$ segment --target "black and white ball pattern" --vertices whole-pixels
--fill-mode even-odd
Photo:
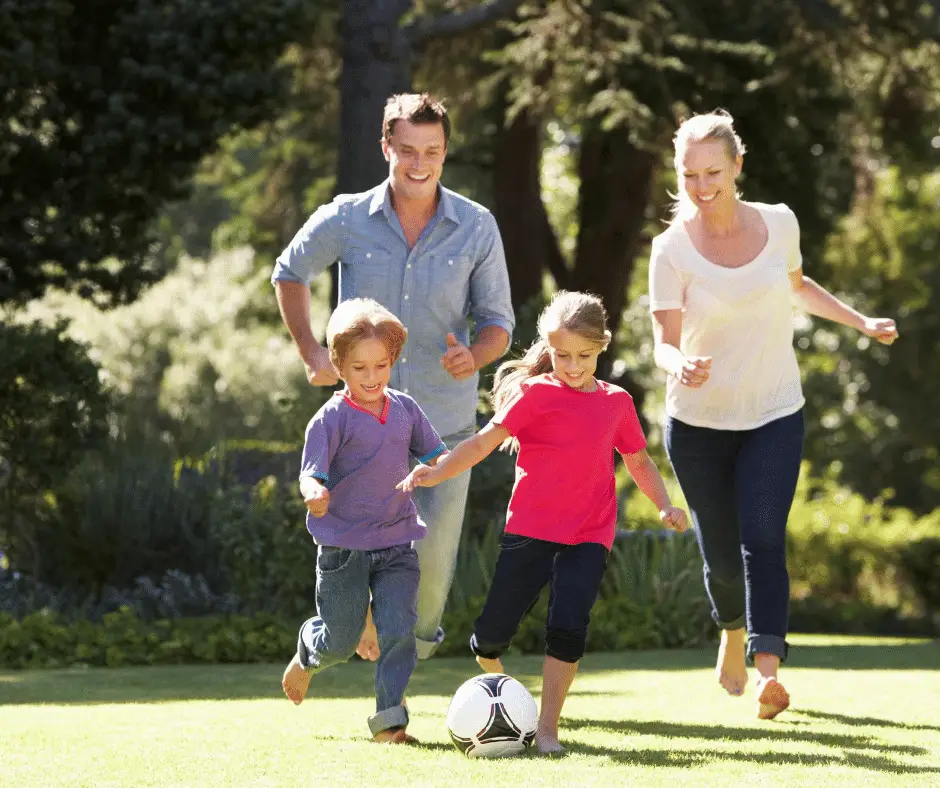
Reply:
[[[526,688],[508,675],[495,673],[476,676],[467,681],[457,690],[448,708],[447,724],[453,743],[468,757],[501,757],[520,754],[533,742],[538,722],[538,713],[536,703]]]

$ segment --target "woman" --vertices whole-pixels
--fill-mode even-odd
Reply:
[[[797,218],[787,206],[744,202],[734,187],[746,152],[727,113],[698,115],[680,125],[674,140],[679,190],[673,224],[653,241],[650,265],[650,308],[653,316],[656,364],[667,373],[666,449],[688,503],[705,565],[705,583],[715,619],[722,631],[716,674],[722,686],[732,695],[742,695],[748,678],[745,659],[751,659],[760,674],[756,689],[758,718],[771,719],[789,706],[789,694],[778,679],[778,666],[786,659],[789,583],[785,561],[785,526],[798,478],[804,434],[802,389],[793,344],[792,301],[809,313],[855,328],[887,345],[898,337],[894,320],[864,317],[803,275]]]

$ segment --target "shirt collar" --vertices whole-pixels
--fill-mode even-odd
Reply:
[[[391,202],[390,181],[387,179],[374,189],[369,208],[370,217],[380,211],[389,219],[395,214]],[[446,189],[439,182],[437,186],[438,202],[437,212],[435,216],[438,220],[443,217],[447,219],[456,225],[460,223],[453,200]]]

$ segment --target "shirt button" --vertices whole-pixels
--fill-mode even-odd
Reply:
[[[406,363],[407,363],[407,358],[402,358],[401,360],[403,364]]]
[[[448,265],[453,265],[453,260],[451,259],[448,260]]]
[[[404,388],[403,391],[403,393],[407,394],[409,393],[409,389],[408,388]]]
[[[407,265],[406,263],[406,269],[410,269],[412,268],[412,264],[408,263]]]
[[[409,295],[407,294],[404,295],[404,300],[409,300]]]
[[[369,252],[366,254],[366,258],[371,258],[372,255],[371,252]]]

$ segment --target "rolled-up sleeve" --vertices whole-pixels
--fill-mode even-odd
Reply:
[[[288,246],[277,258],[271,278],[271,282],[284,281],[308,284],[316,277],[341,257],[344,237],[340,203],[334,202],[317,209],[297,233]]]
[[[684,308],[684,287],[679,273],[657,237],[653,240],[649,268],[649,308],[651,312],[663,310],[680,309]]]
[[[508,332],[511,341],[515,321],[511,298],[509,279],[504,249],[496,221],[492,214],[488,212],[481,217],[480,226],[481,237],[479,258],[473,268],[470,280],[470,315],[473,319],[476,331],[488,326],[499,326]]]

